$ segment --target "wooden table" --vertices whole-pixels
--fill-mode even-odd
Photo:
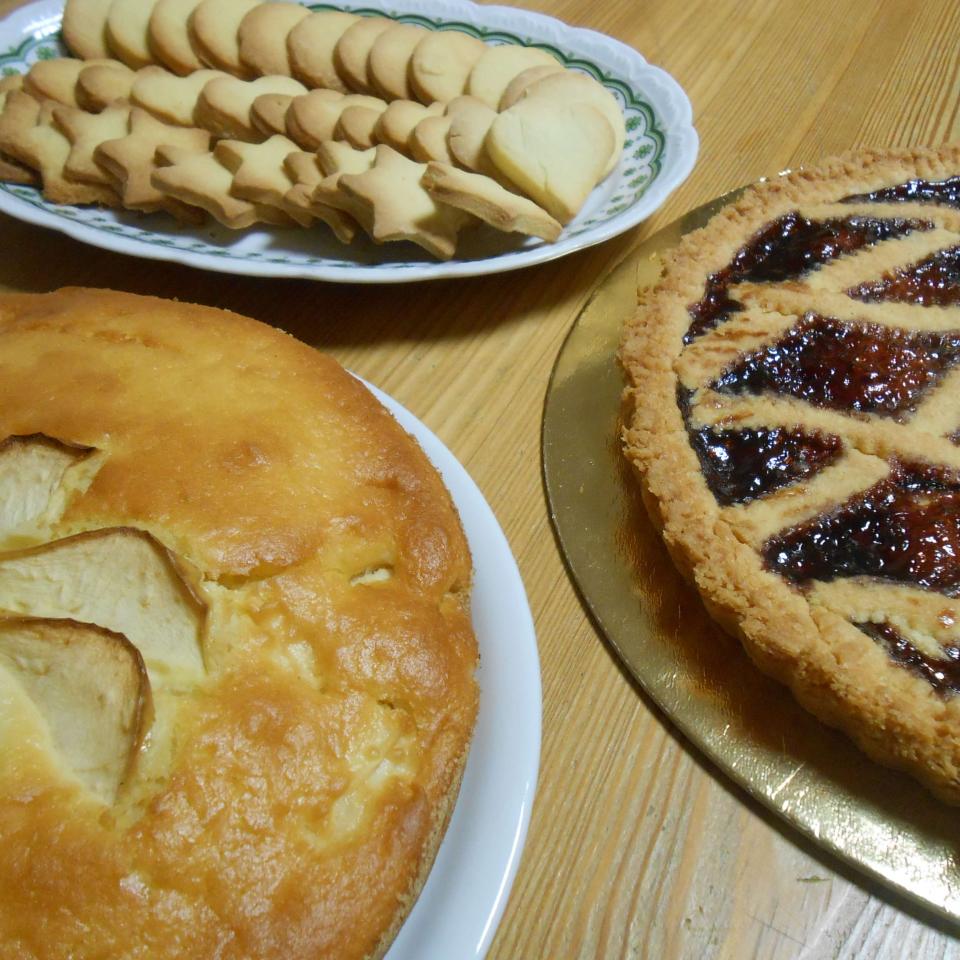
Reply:
[[[960,5],[954,0],[607,0],[523,0],[522,5],[611,34],[673,74],[690,95],[702,147],[694,174],[650,221],[621,238],[558,262],[499,277],[378,288],[235,278],[113,255],[0,216],[0,289],[43,291],[69,284],[105,286],[228,307],[285,328],[386,390],[433,429],[473,475],[500,520],[520,565],[538,630],[544,692],[542,763],[538,796],[524,859],[489,960],[652,957],[885,958],[960,956],[953,929],[848,870],[782,825],[706,764],[630,681],[592,625],[567,576],[547,518],[540,472],[540,426],[544,393],[558,347],[598,279],[644,237],[690,208],[747,181],[854,147],[934,144],[960,136]],[[17,0],[0,0],[0,15],[15,7]]]

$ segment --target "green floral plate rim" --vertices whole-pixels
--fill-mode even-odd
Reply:
[[[36,188],[0,183],[0,210],[19,219],[54,229],[83,242],[128,255],[171,261],[202,269],[255,276],[293,277],[342,282],[389,283],[497,273],[552,260],[619,235],[649,217],[691,172],[699,149],[690,103],[682,88],[668,73],[647,63],[636,50],[598,32],[569,26],[544,15],[508,7],[479,5],[465,0],[405,0],[400,5],[368,0],[362,5],[343,4],[336,7],[363,15],[388,17],[432,29],[457,29],[494,44],[515,43],[545,48],[568,67],[590,74],[612,92],[624,110],[628,133],[622,156],[612,174],[594,190],[581,212],[554,244],[479,229],[466,239],[456,260],[439,263],[410,243],[377,246],[365,240],[344,247],[324,227],[311,230],[256,228],[237,232],[218,227],[185,228],[161,214],[147,216],[101,208],[60,206],[47,202]],[[34,61],[65,54],[60,35],[62,4],[56,0],[39,0],[20,8],[0,22],[0,74],[25,72]],[[311,4],[311,9],[332,9],[330,4]]]

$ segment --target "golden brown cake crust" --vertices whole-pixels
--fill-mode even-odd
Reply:
[[[919,179],[941,181],[960,174],[960,147],[948,146],[936,150],[862,151],[759,184],[723,210],[704,228],[686,236],[665,260],[660,285],[644,295],[623,336],[619,358],[627,375],[625,449],[642,482],[647,505],[681,571],[694,582],[712,616],[740,639],[759,667],[789,686],[800,701],[823,720],[846,731],[871,757],[915,775],[945,801],[960,803],[960,697],[937,691],[914,670],[906,669],[855,624],[891,622],[931,657],[957,644],[950,616],[958,604],[953,596],[864,576],[793,586],[766,566],[760,549],[772,535],[830,511],[886,475],[893,460],[919,462],[952,472],[960,468],[960,450],[927,405],[897,422],[874,414],[828,410],[792,396],[717,393],[714,378],[745,354],[772,342],[811,312],[854,324],[870,323],[899,330],[960,330],[960,307],[926,307],[901,302],[861,303],[847,295],[850,285],[906,263],[917,263],[930,250],[955,245],[960,237],[960,211],[948,205],[897,202],[839,205],[840,199]],[[840,257],[815,270],[780,282],[744,282],[730,294],[743,305],[743,312],[684,343],[691,321],[690,308],[704,297],[708,277],[723,269],[761,228],[794,210],[814,218],[828,215],[915,218],[931,222],[932,229],[876,244],[867,254]],[[748,503],[721,504],[706,481],[687,429],[797,426],[839,436],[843,446],[839,461],[822,472]],[[958,386],[956,378],[936,396],[945,410]]]
[[[72,536],[85,549],[100,549],[116,528],[143,530],[150,542],[132,538],[164,576],[183,579],[183,618],[194,618],[203,669],[166,665],[144,652],[152,690],[154,724],[112,805],[84,790],[0,664],[0,957],[364,958],[381,956],[420,890],[453,806],[476,714],[476,644],[469,617],[470,554],[451,499],[423,453],[367,391],[331,359],[262,323],[210,308],[107,291],[70,289],[48,294],[0,297],[0,438],[44,436],[85,470],[45,529],[20,527],[13,557],[0,529],[0,580],[44,544]],[[0,584],[0,609],[42,617],[47,597],[25,612]]]

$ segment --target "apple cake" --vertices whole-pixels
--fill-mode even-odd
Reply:
[[[108,291],[76,289],[0,298],[0,958],[371,958],[383,955],[425,880],[457,793],[477,710],[477,648],[469,613],[470,557],[455,507],[424,453],[362,385],[329,358],[277,330],[225,311]]]
[[[960,388],[960,147],[934,150],[860,152],[758,184],[685,239],[666,257],[660,282],[642,301],[624,333],[619,359],[627,374],[625,448],[640,477],[648,507],[680,569],[694,582],[712,616],[738,637],[759,667],[788,685],[806,708],[847,733],[874,759],[910,772],[946,801],[960,803]]]

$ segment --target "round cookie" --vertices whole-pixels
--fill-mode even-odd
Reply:
[[[76,289],[0,297],[2,478],[7,495],[40,509],[0,512],[0,595],[7,610],[18,569],[38,572],[15,617],[0,617],[0,937],[31,955],[88,959],[136,954],[148,943],[151,960],[239,954],[264,960],[363,960],[382,956],[420,891],[452,810],[476,713],[476,647],[469,616],[470,553],[449,494],[421,450],[360,383],[331,359],[275,329],[226,311],[122,293]]]
[[[294,26],[287,38],[287,48],[293,76],[311,88],[322,88],[347,93],[348,88],[337,72],[334,61],[334,51],[337,43],[344,32],[361,18],[356,15],[340,11],[321,11],[312,13]]]
[[[109,10],[113,0],[67,0],[64,9],[61,29],[64,41],[72,53],[80,59],[106,59],[112,56],[108,45],[106,27]]]
[[[244,17],[259,4],[259,0],[202,0],[191,15],[188,27],[192,42],[201,60],[210,67],[220,69],[237,77],[247,78],[252,74],[240,61],[239,45],[237,37],[240,25]]]
[[[428,33],[424,28],[408,24],[398,24],[376,37],[370,51],[368,62],[368,74],[371,85],[377,94],[387,100],[408,100],[414,97],[410,81],[410,59],[415,48]]]
[[[481,40],[464,33],[453,30],[438,30],[431,32],[423,38],[414,50],[410,62],[410,81],[415,97],[424,103],[447,102],[465,93],[468,77],[475,64],[488,48]]]
[[[150,17],[148,29],[150,47],[159,62],[177,74],[185,75],[204,67],[193,45],[188,27],[190,17],[201,0],[158,0]]]
[[[368,62],[371,49],[377,37],[395,25],[395,21],[379,17],[365,17],[347,28],[336,43],[334,50],[334,62],[336,70],[347,89],[361,93],[373,93],[368,70]]]
[[[158,0],[113,0],[108,13],[106,28],[108,44],[111,50],[117,58],[132,68],[137,69],[155,63],[154,55],[149,43],[149,21]]]
[[[287,46],[288,35],[298,23],[309,15],[309,11],[298,3],[282,2],[268,2],[259,4],[248,12],[241,22],[237,34],[240,61],[254,76],[291,76],[291,67]]]

